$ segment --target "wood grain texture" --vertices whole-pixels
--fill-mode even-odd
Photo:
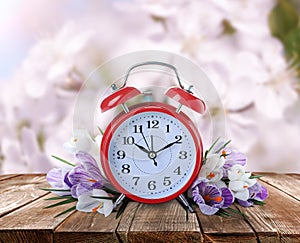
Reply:
[[[119,223],[119,219],[115,219],[115,215],[114,213],[106,217],[104,215],[97,213],[90,213],[76,212],[73,214],[55,230],[55,234],[54,238],[55,242],[118,242],[118,238],[116,234],[116,229]]]
[[[196,212],[199,219],[204,237],[204,242],[252,242],[257,242],[256,236],[254,231],[244,219],[243,217],[222,217],[215,215],[209,216],[203,215],[197,207]]]
[[[48,187],[48,183],[46,181],[45,176],[37,175],[21,175],[19,176],[15,176],[8,178],[0,183],[0,216],[4,215],[18,208],[23,206],[40,197],[48,193],[39,189],[42,187]]]
[[[266,205],[262,206],[258,206],[247,208],[239,207],[241,211],[248,215],[248,220],[251,225],[257,234],[261,242],[300,242],[300,203],[295,199],[291,197],[287,194],[268,184],[263,182],[260,183],[267,188],[269,192],[269,196],[266,200]]]
[[[8,179],[19,176],[18,174],[4,174],[0,175],[0,181]]]
[[[271,173],[267,173],[260,179],[263,181],[271,185],[288,194],[296,199],[300,201],[300,175],[294,174],[284,174],[286,175]]]
[[[0,242],[7,242],[11,243],[18,242],[53,242],[53,232],[56,227],[64,220],[70,215],[70,213],[54,218],[54,216],[60,212],[65,210],[73,205],[74,203],[53,208],[45,209],[44,207],[49,205],[51,202],[43,200],[46,198],[53,197],[53,194],[49,193],[49,194],[30,203],[25,206],[10,213],[0,218]]]
[[[102,215],[97,213],[72,212],[54,219],[56,214],[74,205],[75,203],[48,209],[43,208],[55,202],[43,200],[55,195],[38,189],[42,187],[49,187],[45,180],[45,175],[14,175],[0,176],[0,242],[10,243],[19,242],[152,242],[270,242],[300,242],[300,225],[299,174],[280,174],[268,173],[260,180],[270,193],[265,205],[246,208],[238,206],[236,207],[246,214],[247,218],[236,218],[230,217],[224,218],[217,216],[204,216],[197,207],[196,214],[189,214],[189,222],[186,221],[186,213],[177,201],[154,205],[136,203],[131,201],[119,219],[115,219],[115,212],[106,218]]]
[[[120,241],[123,242],[128,242],[128,233],[129,233],[132,222],[136,214],[137,210],[137,209],[142,205],[136,202],[129,202],[125,210],[121,216],[117,230],[117,232],[116,232]]]
[[[200,242],[202,238],[199,225],[195,214],[188,214],[189,218],[186,222],[186,213],[185,211],[178,202],[173,200],[169,202],[161,204],[152,205],[146,204],[141,204],[138,208],[136,212],[133,220],[130,227],[127,237],[129,242]]]

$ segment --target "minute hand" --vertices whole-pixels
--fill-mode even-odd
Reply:
[[[158,153],[168,148],[177,143],[181,143],[177,141],[179,140],[177,140],[173,142],[169,144],[168,144],[162,148],[155,152]]]

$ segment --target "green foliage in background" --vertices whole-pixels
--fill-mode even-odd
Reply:
[[[269,15],[269,24],[272,34],[276,37],[281,40],[285,48],[286,56],[287,60],[291,63],[292,66],[297,68],[298,73],[300,78],[300,13],[299,8],[300,10],[300,3],[294,0],[278,0],[276,4],[272,10]]]

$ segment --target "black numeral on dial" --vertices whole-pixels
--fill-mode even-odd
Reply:
[[[176,143],[182,143],[182,136],[180,135],[176,135],[175,138],[177,140]]]
[[[122,173],[127,174],[131,173],[130,172],[130,165],[128,164],[123,164],[122,167],[122,171],[121,169]]]
[[[159,121],[157,120],[153,120],[151,121],[147,121],[147,128],[159,128]]]
[[[134,137],[130,136],[128,137],[123,137],[123,144],[126,145],[131,145],[135,143]]]
[[[132,178],[134,181],[134,185],[137,186],[138,182],[140,179],[140,177],[134,177]]]
[[[151,190],[155,190],[156,188],[156,181],[152,180],[148,182],[148,189]]]
[[[135,125],[133,126],[134,130],[134,133],[142,133],[143,131],[143,126],[141,125]]]
[[[179,165],[173,172],[178,175],[181,175],[181,170]]]
[[[166,126],[166,132],[169,133],[170,131],[170,125],[168,123]]]
[[[170,178],[172,177],[164,177],[163,184],[164,186],[168,186],[171,185],[171,181]]]
[[[117,159],[124,159],[126,155],[125,151],[121,150],[120,150],[118,151],[117,152]]]
[[[187,158],[187,151],[180,151],[179,154],[179,159],[183,159],[182,160]]]

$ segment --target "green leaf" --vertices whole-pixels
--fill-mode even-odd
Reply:
[[[230,216],[232,215],[227,215],[226,213],[220,212],[220,210],[215,214],[217,215],[225,218]]]
[[[75,167],[75,165],[70,162],[67,161],[59,157],[52,155],[50,156],[64,163],[73,167]]]
[[[228,185],[230,181],[229,178],[225,177],[224,176],[221,180],[227,185]]]
[[[74,206],[56,215],[55,218],[67,213],[72,211],[76,210],[76,206]]]
[[[103,188],[102,189],[108,193],[116,195],[114,194],[120,194],[120,192],[114,190],[107,187],[108,186],[103,186]]]
[[[227,212],[223,209],[219,209],[219,210],[216,214],[223,217],[233,216],[233,215]]]
[[[278,0],[277,4],[274,7],[270,13],[268,17],[268,20],[270,28],[272,34],[282,40],[284,40],[287,34],[294,29],[297,28],[299,21],[299,16],[297,10],[290,1],[286,0]]]
[[[59,206],[70,203],[77,201],[77,199],[73,198],[71,198],[66,200],[53,204],[52,204],[48,206],[44,207],[46,209]]]
[[[219,141],[220,137],[218,137],[210,147],[207,151],[207,154],[211,151],[218,141]]]
[[[287,59],[290,60],[294,61],[293,66],[300,63],[300,27],[297,28],[293,29],[285,38],[283,41],[285,47],[286,55]]]
[[[189,210],[186,206],[185,210],[186,216],[186,222],[190,221],[189,220]]]
[[[228,212],[232,210],[227,210],[232,208],[228,208],[224,209],[222,208],[220,209],[219,210],[216,214],[223,217],[236,217],[236,215],[231,213],[232,212]]]
[[[111,197],[107,197],[95,196],[91,196],[91,198],[100,199],[108,200],[112,200],[115,198]]]
[[[232,140],[228,140],[225,144],[216,151],[216,153],[220,153],[231,141]]]
[[[250,179],[254,179],[263,177],[263,175],[252,175],[248,178]]]
[[[103,134],[104,136],[104,133],[102,129],[98,126],[97,127],[98,129],[102,136]]]
[[[207,158],[207,152],[209,151],[206,150],[203,158],[202,165],[205,165]]]
[[[62,196],[47,198],[43,200],[59,200],[69,198],[74,198],[72,196],[68,195],[66,196]]]
[[[229,207],[229,208],[226,209],[229,210],[234,213],[238,215],[242,216],[246,218],[248,218],[248,216],[240,211],[238,210],[233,209]]]
[[[229,20],[225,19],[222,22],[223,31],[222,34],[225,35],[232,35],[237,31],[235,27],[234,29],[234,27],[230,22]]]
[[[68,189],[62,189],[48,188],[40,188],[40,190],[48,191],[53,192],[57,191],[58,192],[69,192],[72,190]]]
[[[256,205],[265,205],[266,203],[262,201],[260,201],[253,199],[253,203]]]
[[[207,156],[209,153],[213,148],[219,140],[220,138],[219,136],[213,143],[208,150],[205,151],[204,157],[202,163],[203,166],[206,162],[207,158]]]

